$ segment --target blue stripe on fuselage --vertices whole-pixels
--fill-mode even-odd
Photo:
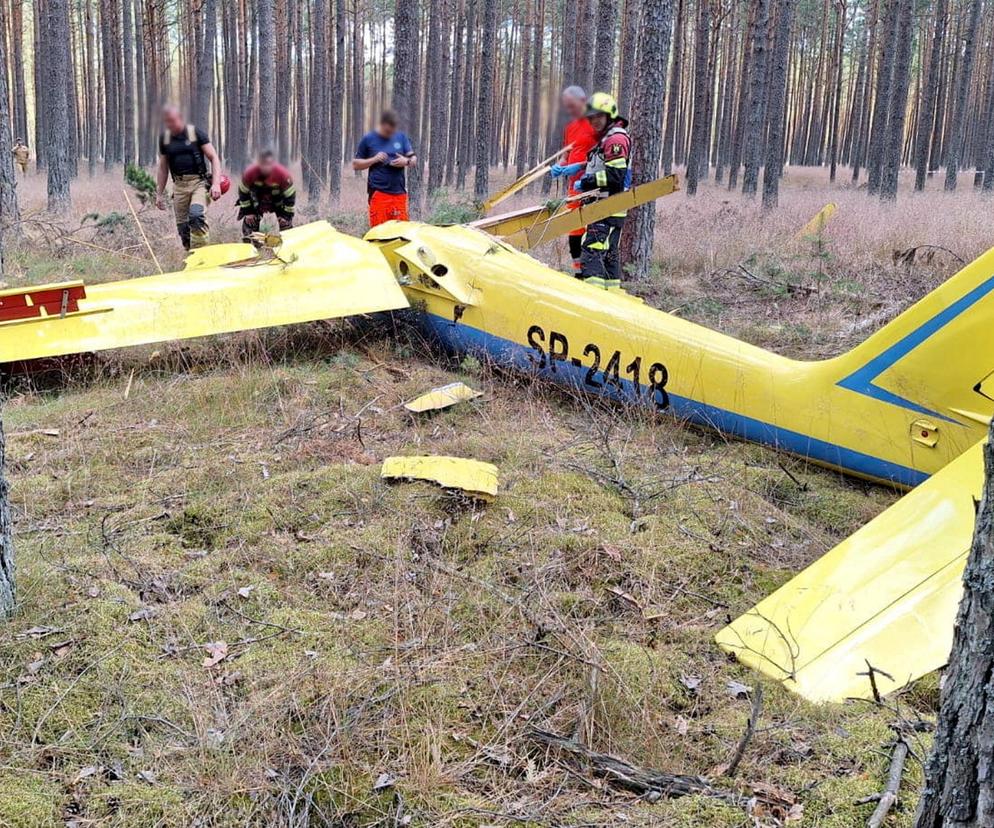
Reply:
[[[861,475],[910,487],[916,486],[929,477],[923,472],[789,430],[740,414],[670,393],[668,412],[677,418],[741,437],[746,440],[767,445]],[[427,328],[453,351],[482,354],[503,365],[509,364],[521,370],[547,378],[564,385],[592,391],[584,382],[588,367],[562,360],[550,361],[546,359],[543,367],[536,365],[536,353],[525,346],[462,323],[458,323],[429,313],[424,313]],[[651,403],[647,394],[638,394],[632,382],[622,378],[620,388],[607,384],[596,392],[611,398],[644,405]]]
[[[919,413],[931,415],[946,421],[959,424],[956,420],[877,386],[874,380],[906,355],[994,290],[994,275],[986,280],[876,356],[855,372],[837,383],[841,387]]]

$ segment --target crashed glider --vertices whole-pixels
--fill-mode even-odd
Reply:
[[[813,699],[869,694],[869,682],[857,675],[868,662],[892,678],[875,676],[884,692],[940,666],[948,649],[962,563],[972,529],[972,497],[982,474],[979,449],[994,409],[994,250],[985,254],[852,350],[833,359],[811,362],[791,360],[561,274],[481,229],[392,222],[372,229],[363,240],[347,237],[321,222],[286,232],[277,260],[254,259],[249,245],[221,245],[195,253],[182,273],[90,286],[74,283],[0,292],[0,363],[416,306],[427,330],[453,352],[473,353],[584,391],[646,406],[678,418],[773,447],[861,477],[909,488],[925,484],[727,629],[718,638],[723,647]],[[901,659],[888,657],[906,641]]]

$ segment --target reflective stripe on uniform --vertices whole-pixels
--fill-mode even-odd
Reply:
[[[605,288],[605,281],[602,277],[596,276],[591,276],[583,279],[584,283],[593,287],[601,288]]]
[[[595,181],[597,186],[601,188],[606,187],[608,183],[607,175],[606,171],[600,170],[595,173]]]

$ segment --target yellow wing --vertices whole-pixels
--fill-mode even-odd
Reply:
[[[217,245],[192,253],[184,271],[83,287],[80,283],[6,291],[0,300],[0,363],[95,351],[339,317],[406,307],[407,301],[382,254],[370,244],[338,232],[324,221],[286,232],[279,259],[254,265],[235,262],[253,259],[254,249],[249,245]]]

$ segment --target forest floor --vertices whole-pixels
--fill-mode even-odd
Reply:
[[[804,806],[802,825],[842,828],[864,824],[874,806],[857,801],[882,789],[897,712],[861,702],[815,707],[768,681],[760,723],[734,780],[720,775],[742,736],[758,677],[718,652],[711,639],[718,629],[893,502],[896,494],[751,446],[500,375],[470,359],[457,364],[424,358],[416,337],[373,321],[312,325],[113,353],[52,383],[18,388],[5,406],[21,597],[16,617],[0,629],[0,826],[381,825],[565,825],[752,826],[744,811],[701,796],[647,803],[575,771],[528,741],[530,727],[577,735],[592,747],[645,766],[710,777],[720,789],[773,791]],[[785,183],[781,208],[767,215],[716,185],[659,202],[659,273],[632,288],[653,304],[780,351],[813,359],[853,344],[989,246],[989,204],[967,187],[953,196],[935,192],[884,206],[816,171],[794,171]],[[35,215],[24,224],[32,241],[11,254],[8,284],[147,273],[151,266],[129,217],[73,234],[114,254],[70,242]],[[383,457],[412,451],[475,457],[500,467],[501,495],[484,508],[421,484],[385,485],[378,476]],[[400,405],[427,389],[460,378],[485,396],[426,419],[413,419]],[[77,185],[76,211],[128,215],[116,175]],[[890,826],[910,826],[927,742],[917,741]],[[348,177],[342,205],[317,210],[345,230],[364,229],[362,184]],[[165,267],[182,263],[168,217],[147,211],[142,218]],[[937,696],[935,676],[922,680],[896,702],[907,715],[932,715]],[[794,239],[797,230],[829,200],[840,210],[818,238]],[[216,239],[236,238],[233,209],[214,207]],[[30,178],[22,189],[26,215],[41,205],[44,182]],[[542,252],[554,264],[563,250]]]

